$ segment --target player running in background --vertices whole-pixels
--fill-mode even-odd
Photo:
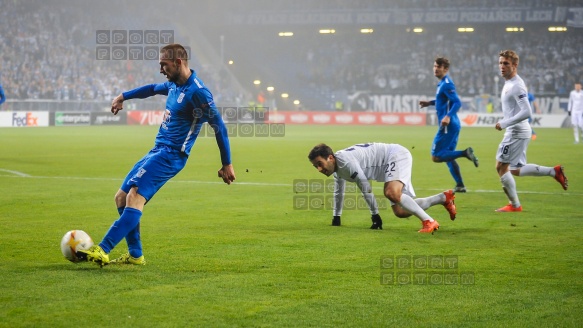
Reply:
[[[500,177],[501,182],[510,204],[496,210],[500,212],[519,212],[523,210],[518,198],[514,176],[552,176],[566,191],[568,187],[568,182],[561,165],[553,167],[546,167],[535,164],[527,164],[526,153],[531,137],[531,128],[527,120],[531,115],[531,109],[527,94],[527,90],[524,82],[517,72],[519,57],[517,53],[511,50],[504,50],[499,55],[499,70],[505,81],[501,94],[501,104],[504,118],[495,124],[495,128],[500,131],[506,129],[503,139],[499,145],[496,157],[496,169]]]
[[[431,152],[432,160],[437,163],[446,162],[450,172],[456,183],[455,192],[467,192],[461,174],[460,168],[456,160],[457,158],[464,157],[472,161],[477,168],[479,164],[478,159],[475,155],[471,146],[462,151],[456,149],[461,128],[461,124],[459,119],[457,113],[461,106],[461,102],[457,94],[454,83],[451,79],[448,74],[450,64],[448,59],[444,57],[439,57],[435,59],[433,67],[434,75],[439,80],[436,93],[436,99],[429,101],[420,101],[419,104],[421,108],[435,105],[438,121],[440,126],[434,139]]]
[[[540,114],[538,103],[533,93],[528,92],[528,100],[534,113]],[[532,140],[536,140],[537,136],[535,131],[532,126],[532,117],[533,116],[529,117],[528,121],[531,127],[532,134],[531,138]]]
[[[113,99],[111,111],[115,115],[120,111],[125,100],[139,98],[145,98],[156,95],[167,95],[165,114],[157,135],[154,148],[139,161],[135,165],[127,175],[115,197],[115,201],[120,217],[112,225],[100,243],[85,251],[87,260],[103,265],[110,263],[108,254],[123,238],[127,241],[129,252],[110,262],[118,264],[145,264],[140,237],[140,220],[144,206],[166,182],[180,172],[185,166],[191,150],[204,122],[208,122],[214,130],[221,157],[222,166],[217,173],[227,185],[235,180],[235,173],[231,161],[230,147],[226,127],[214,103],[211,93],[188,65],[188,55],[184,47],[178,44],[170,44],[160,49],[160,73],[166,76],[168,82],[143,86],[123,93]]]
[[[372,216],[372,224],[371,229],[382,229],[382,222],[369,180],[384,182],[384,196],[390,200],[393,212],[398,218],[405,218],[414,215],[422,221],[421,233],[431,233],[439,228],[439,223],[429,216],[425,211],[429,207],[439,204],[443,205],[448,212],[451,220],[455,220],[457,212],[454,202],[455,197],[453,189],[428,197],[415,199],[416,196],[411,182],[412,162],[411,153],[403,146],[396,144],[374,143],[358,144],[334,153],[332,149],[325,144],[318,144],[310,151],[308,158],[314,167],[321,173],[327,176],[333,175],[335,183],[332,226],[340,226],[343,206],[345,182],[347,181],[356,183],[368,205]]]
[[[0,105],[6,101],[6,97],[4,92],[4,88],[3,90],[1,83],[0,85]]]
[[[580,141],[580,135],[583,131],[583,91],[581,90],[582,86],[581,83],[574,83],[574,90],[571,91],[569,96],[568,109],[569,116],[571,116],[571,121],[573,126],[575,142],[577,145]]]

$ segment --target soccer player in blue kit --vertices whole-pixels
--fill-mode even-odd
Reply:
[[[214,130],[221,157],[222,166],[217,174],[225,183],[230,184],[235,180],[235,174],[231,159],[229,140],[226,127],[209,91],[193,70],[189,69],[187,52],[183,46],[178,44],[170,44],[160,49],[160,73],[166,76],[168,82],[147,85],[122,93],[113,99],[111,111],[115,116],[122,109],[123,101],[136,98],[145,98],[156,95],[167,95],[165,114],[157,135],[154,148],[139,161],[135,165],[127,175],[115,197],[115,201],[120,217],[112,225],[100,243],[82,252],[87,260],[103,266],[110,263],[121,264],[145,264],[140,237],[140,220],[144,206],[166,182],[177,174],[184,168],[193,145],[201,129],[203,123],[208,122]],[[129,252],[114,260],[109,260],[109,252],[125,237]]]
[[[456,92],[455,86],[448,74],[450,64],[448,59],[444,57],[439,57],[435,59],[433,69],[435,77],[440,80],[437,86],[436,99],[429,101],[420,101],[418,105],[422,108],[434,105],[436,109],[438,120],[440,127],[434,139],[431,152],[433,161],[437,163],[442,162],[446,162],[450,172],[456,183],[455,192],[466,192],[466,190],[458,163],[456,161],[457,158],[464,157],[472,161],[477,168],[479,164],[478,159],[475,155],[471,146],[462,151],[456,150],[461,126],[457,113],[461,106],[461,102]]]

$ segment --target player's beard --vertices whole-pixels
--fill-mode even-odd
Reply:
[[[178,70],[171,74],[167,74],[167,77],[168,81],[175,83],[178,81],[180,74],[179,70]]]

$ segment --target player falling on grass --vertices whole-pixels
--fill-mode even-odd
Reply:
[[[568,182],[561,165],[546,167],[535,164],[527,164],[526,153],[531,137],[531,128],[527,120],[531,115],[531,109],[527,94],[527,89],[523,80],[517,73],[517,68],[519,64],[519,57],[517,53],[511,50],[505,50],[499,53],[499,70],[505,81],[501,94],[501,103],[504,118],[495,124],[495,128],[500,131],[506,129],[503,139],[499,145],[496,157],[496,169],[500,177],[501,182],[510,204],[496,210],[500,212],[521,212],[522,208],[517,194],[516,185],[513,175],[518,176],[552,176],[566,191],[568,187]]]
[[[125,100],[137,98],[145,98],[156,95],[167,95],[165,114],[157,135],[154,148],[139,161],[135,165],[127,175],[115,197],[115,201],[120,217],[112,225],[100,243],[83,252],[87,260],[103,265],[110,263],[123,264],[145,264],[140,237],[140,219],[145,205],[165,183],[184,168],[194,143],[204,122],[208,122],[214,130],[221,157],[222,167],[217,173],[227,185],[235,180],[235,173],[231,161],[230,147],[226,127],[214,103],[212,95],[193,70],[189,69],[187,53],[184,47],[178,44],[170,44],[160,49],[160,73],[166,76],[168,82],[147,85],[122,93],[113,99],[111,111],[114,115],[120,111]],[[124,237],[127,241],[129,252],[110,262],[108,254]]]
[[[457,113],[461,106],[461,102],[457,94],[453,80],[452,81],[448,74],[450,64],[448,59],[444,57],[437,57],[434,62],[433,69],[435,77],[439,80],[436,93],[436,99],[429,101],[420,101],[419,104],[421,108],[435,105],[436,112],[440,126],[434,138],[431,153],[433,161],[437,163],[445,162],[449,169],[451,175],[456,183],[455,192],[467,192],[462,178],[460,168],[456,160],[458,158],[463,157],[472,161],[477,168],[479,164],[478,159],[475,155],[472,147],[469,147],[462,151],[456,149],[461,128],[461,124],[459,119]]]
[[[455,197],[453,189],[428,197],[415,199],[416,196],[411,182],[412,164],[412,156],[408,149],[398,144],[372,143],[358,144],[334,153],[332,149],[325,144],[318,144],[310,151],[308,158],[314,167],[321,173],[327,176],[333,175],[335,183],[332,226],[341,226],[341,217],[343,206],[345,181],[356,183],[368,205],[372,216],[372,224],[371,229],[382,229],[382,222],[369,180],[384,182],[384,196],[390,200],[393,213],[400,218],[405,218],[414,215],[422,221],[421,233],[431,233],[439,228],[439,224],[424,211],[433,205],[442,204],[448,212],[451,220],[455,220],[457,212],[454,202]]]

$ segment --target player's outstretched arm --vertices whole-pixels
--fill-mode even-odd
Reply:
[[[224,166],[218,171],[218,177],[222,178],[224,182],[230,185],[236,178],[235,175],[234,169],[231,163],[226,165],[222,165]]]
[[[421,109],[422,108],[427,107],[431,105],[431,102],[429,101],[419,101],[419,105]]]
[[[115,115],[121,110],[123,109],[123,103],[124,99],[123,94],[120,94],[114,98],[112,102],[111,112]]]

